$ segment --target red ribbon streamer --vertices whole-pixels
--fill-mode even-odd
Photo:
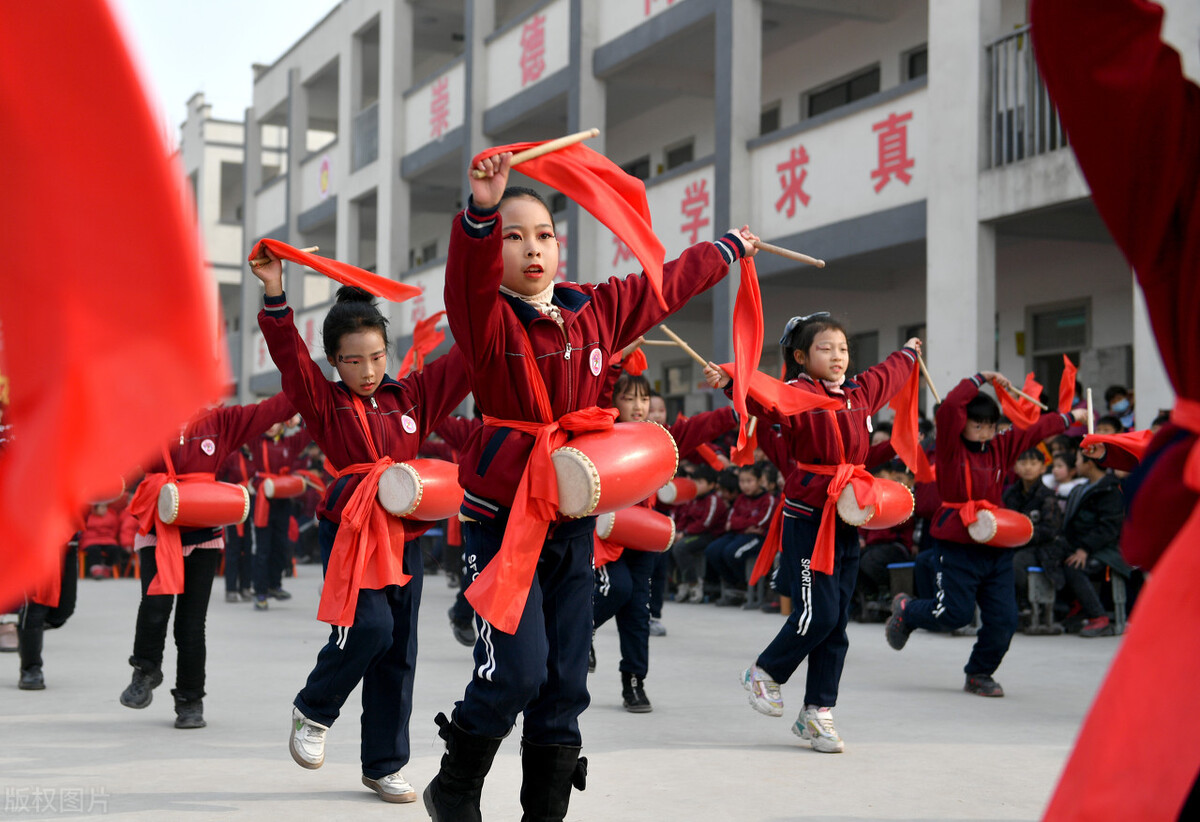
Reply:
[[[307,266],[344,285],[360,287],[374,295],[395,302],[402,302],[423,293],[420,288],[395,281],[352,265],[328,258],[315,256],[275,239],[263,238],[255,245],[248,258],[253,260],[264,256],[263,248],[269,249],[276,257]]]

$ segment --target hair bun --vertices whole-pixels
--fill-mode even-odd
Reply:
[[[336,296],[336,303],[351,302],[365,302],[373,304],[375,299],[374,295],[362,288],[356,286],[344,285],[338,289]]]

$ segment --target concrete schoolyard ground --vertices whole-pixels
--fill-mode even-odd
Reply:
[[[646,687],[654,712],[632,715],[621,708],[617,632],[610,622],[595,637],[599,668],[591,677],[592,704],[580,720],[590,769],[587,791],[572,794],[571,820],[1029,820],[1041,816],[1085,712],[1120,640],[1017,636],[997,677],[1008,694],[1003,700],[964,694],[962,669],[974,639],[917,633],[900,654],[885,645],[882,625],[850,625],[851,645],[835,717],[847,751],[840,755],[818,754],[789,731],[803,696],[803,671],[782,688],[786,707],[783,719],[765,717],[750,709],[738,675],[775,633],[782,618],[755,612],[668,603],[663,616],[669,636],[651,639],[651,665]],[[76,613],[64,628],[45,634],[45,691],[19,691],[17,654],[0,654],[0,819],[260,820],[426,820],[423,804],[387,805],[360,784],[357,691],[328,735],[325,766],[313,772],[298,768],[286,751],[291,705],[329,631],[315,620],[320,568],[301,565],[298,577],[284,582],[295,597],[256,613],[250,603],[227,604],[221,579],[216,580],[208,621],[208,678],[204,730],[173,729],[174,650],[169,637],[164,681],[147,710],[123,708],[117,698],[127,684],[138,593],[136,580],[81,581]],[[435,774],[443,747],[432,718],[438,711],[449,712],[471,675],[470,650],[453,641],[445,614],[454,596],[442,576],[426,577],[411,733],[413,757],[403,771],[419,792]],[[502,746],[483,793],[484,819],[518,820],[520,725]]]

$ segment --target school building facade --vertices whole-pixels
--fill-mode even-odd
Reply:
[[[600,128],[590,145],[645,181],[654,224],[670,259],[688,245],[747,223],[765,240],[827,260],[824,270],[758,254],[767,332],[763,368],[778,373],[778,334],[790,316],[828,309],[848,324],[856,366],[872,365],[915,333],[926,340],[928,365],[940,392],[979,369],[998,368],[1017,382],[1031,370],[1054,392],[1065,352],[1076,362],[1084,385],[1133,384],[1142,427],[1172,400],[1132,275],[1098,218],[1034,64],[1023,0],[344,0],[271,66],[255,66],[254,105],[245,114],[242,261],[257,237],[272,236],[425,288],[422,297],[390,308],[399,362],[416,322],[442,309],[445,258],[452,217],[467,199],[467,162],[485,147]],[[561,278],[594,282],[639,270],[629,251],[592,217],[550,192],[562,249]],[[737,281],[737,267],[724,284],[690,303],[669,325],[707,357],[730,359],[730,318]],[[242,266],[239,397],[245,400],[277,390],[278,377],[254,322],[262,290]],[[691,414],[721,400],[699,387],[703,375],[680,351],[649,348],[650,376],[674,407]],[[300,330],[321,363],[320,323],[336,286],[321,275],[290,265],[286,284]],[[1197,77],[1200,9],[1186,0],[1168,0],[1167,35]]]

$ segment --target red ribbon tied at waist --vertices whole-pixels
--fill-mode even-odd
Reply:
[[[179,475],[172,473],[159,473],[147,474],[139,486],[129,506],[131,512],[139,522],[139,534],[147,535],[153,527],[156,535],[155,560],[157,571],[147,590],[148,595],[176,595],[184,592],[184,572],[181,533],[178,526],[162,522],[158,515],[158,502],[161,490],[166,484],[174,482],[185,483],[189,481],[215,481],[213,473],[198,472]]]
[[[403,561],[405,534],[402,520],[387,513],[378,500],[377,493],[380,477],[393,463],[392,458],[386,456],[373,463],[359,463],[331,473],[336,477],[352,474],[365,474],[342,510],[341,521],[330,557],[318,611],[318,619],[329,624],[348,627],[353,625],[358,595],[361,589],[378,589],[390,584],[407,585],[412,576],[403,571]]]
[[[558,492],[556,472],[551,457],[553,451],[566,443],[571,433],[578,434],[612,429],[618,411],[590,407],[565,414],[558,420],[546,423],[517,420],[504,420],[484,415],[485,424],[496,427],[506,427],[536,437],[531,453],[516,490],[500,550],[466,591],[466,597],[482,618],[505,633],[514,634],[517,630],[549,526],[558,516]]]

